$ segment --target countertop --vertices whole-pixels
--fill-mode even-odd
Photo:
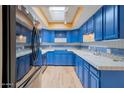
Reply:
[[[92,53],[84,49],[69,48],[67,50],[69,51],[71,51],[78,55],[79,56],[86,61],[91,65],[95,67],[96,69],[101,70],[124,70],[124,62],[116,61],[118,62],[114,61],[113,60],[113,59],[108,57],[95,55]],[[31,53],[31,52],[30,48],[29,50],[25,50],[18,52],[16,52],[16,58],[22,56],[26,55],[27,54]],[[42,50],[42,54],[43,54],[49,51],[60,50],[65,50],[67,49],[63,48],[48,48],[44,49],[40,49]]]
[[[124,62],[118,62],[112,61],[114,60],[108,57],[103,56],[99,56],[95,55],[94,54],[86,50],[82,49],[82,50],[74,48],[69,48],[68,51],[72,51],[73,52],[89,63],[91,65],[95,67],[96,69],[101,70],[124,70]],[[42,53],[45,53],[49,51],[53,51],[56,49],[52,48],[50,48],[42,50]]]
[[[16,58],[26,55],[32,53],[32,50],[30,49],[22,49],[24,50],[16,51]]]

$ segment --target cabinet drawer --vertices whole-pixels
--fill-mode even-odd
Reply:
[[[90,66],[90,72],[91,72],[98,77],[99,77],[99,70],[98,70],[92,66]]]
[[[84,66],[88,68],[89,70],[89,65],[85,60],[84,62]]]
[[[99,78],[96,76],[91,72],[90,73],[90,88],[99,88],[99,83],[100,85]]]

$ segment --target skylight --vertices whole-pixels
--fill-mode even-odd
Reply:
[[[65,19],[65,11],[66,7],[49,7],[50,14],[53,21],[64,21]]]
[[[65,7],[49,7],[49,10],[52,11],[65,11]]]

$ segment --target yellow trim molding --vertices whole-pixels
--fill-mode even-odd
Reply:
[[[49,22],[48,29],[59,29],[57,28],[62,29],[71,29],[72,28],[72,24],[70,23],[65,24],[62,22]]]

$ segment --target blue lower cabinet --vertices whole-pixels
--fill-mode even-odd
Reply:
[[[42,66],[46,66],[47,64],[47,53],[46,53],[42,55]]]
[[[25,58],[25,73],[27,73],[30,69],[30,55],[26,55]]]
[[[18,57],[16,60],[16,80],[19,80],[19,68],[18,70],[19,66],[20,61]]]
[[[42,66],[42,53],[40,49],[38,49],[37,54],[37,60],[34,64],[34,66]]]
[[[18,80],[22,78],[25,74],[26,73],[25,64],[25,59],[26,58],[22,57],[19,59],[18,68]]]
[[[83,84],[83,81],[84,77],[83,79],[84,74],[83,76],[84,72],[83,63],[81,60],[79,63],[79,78],[82,84]]]
[[[68,65],[73,66],[75,66],[75,60],[74,62],[75,56],[73,53],[68,53],[67,56],[67,61],[66,61]]]
[[[79,66],[78,57],[76,54],[75,61],[75,67],[76,65],[75,70],[78,77],[79,70]]]
[[[49,52],[45,55],[47,55],[47,63],[46,61],[47,65],[53,65],[54,63],[54,52]]]
[[[124,71],[112,70],[98,70],[87,62],[79,57],[80,56],[74,55],[76,56],[75,59],[75,65],[76,69],[75,70],[77,75],[81,82],[83,86],[83,87],[88,88],[124,88]]]
[[[96,76],[91,72],[90,73],[90,87],[93,88],[99,88],[99,78]]]
[[[16,59],[16,80],[19,80],[25,76],[23,75],[26,75],[30,69],[31,67],[30,59],[30,55],[31,54],[20,57]]]
[[[75,56],[72,52],[64,50],[57,50],[53,51],[47,52],[47,65],[51,65],[50,66],[52,65],[55,66],[53,65],[58,66],[75,66],[74,56]]]
[[[55,65],[59,66],[60,64],[60,66],[67,65],[66,61],[67,63],[66,59],[67,61],[67,55],[63,53],[55,53],[55,63],[54,61]]]
[[[100,74],[101,74],[100,77],[100,87],[103,88],[124,88],[124,71],[113,71],[115,70],[111,71],[113,70],[109,71],[106,71],[102,70]]]
[[[90,86],[90,79],[89,74],[89,70],[85,65],[84,67],[84,79],[83,83],[84,81],[83,85],[85,88],[89,88]]]

